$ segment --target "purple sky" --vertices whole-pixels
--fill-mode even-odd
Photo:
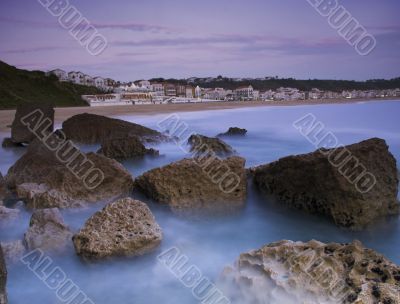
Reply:
[[[267,76],[294,77],[300,79],[316,78],[331,79],[352,79],[391,78],[400,76],[400,0],[345,0],[339,1],[377,40],[377,47],[369,56],[361,56],[329,26],[326,18],[320,16],[306,0],[205,0],[199,1],[185,0],[124,0],[102,1],[98,0],[70,1],[108,40],[108,48],[100,56],[92,56],[59,25],[57,18],[53,16],[35,0],[0,0],[0,60],[21,68],[46,70],[59,67],[68,70],[80,70],[93,76],[111,77],[121,81],[155,77],[167,77],[184,78],[194,76],[262,77]]]

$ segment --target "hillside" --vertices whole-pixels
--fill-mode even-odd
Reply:
[[[86,106],[87,104],[81,99],[81,95],[99,93],[98,88],[84,86],[63,82],[59,82],[55,76],[46,76],[44,72],[38,71],[29,71],[18,69],[5,63],[0,60],[0,109],[15,108],[17,105],[34,102],[41,102],[50,103],[57,107],[76,106]]]

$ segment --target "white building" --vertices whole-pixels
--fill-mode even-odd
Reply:
[[[152,85],[151,83],[150,90],[153,92],[153,96],[165,96],[164,89],[164,85],[161,83],[153,83]]]
[[[275,92],[271,90],[267,90],[269,91],[266,91],[260,94],[261,101],[262,100],[264,101],[269,100],[273,100],[274,98]]]
[[[88,86],[93,86],[94,84],[94,80],[91,76],[87,75],[84,75],[82,80],[82,84]]]
[[[100,77],[96,77],[92,80],[94,81],[94,85],[98,88],[102,89],[106,89],[105,80],[104,78]]]
[[[236,98],[240,100],[253,100],[254,96],[254,90],[252,86],[250,85],[248,86],[240,87],[237,89],[235,91]]]
[[[68,77],[69,81],[74,82],[72,83],[83,85],[84,83],[84,78],[85,74],[81,72],[77,72],[73,71],[68,73]]]
[[[138,82],[139,87],[143,88],[144,89],[150,90],[151,89],[151,85],[150,81],[146,80],[142,80]]]
[[[313,88],[309,93],[309,99],[321,99],[323,96],[324,92],[316,88]]]
[[[254,90],[253,93],[253,99],[255,100],[259,100],[260,98],[260,91],[258,90]]]
[[[186,86],[186,98],[194,98],[194,88],[191,86]]]
[[[195,98],[201,98],[202,93],[201,95],[201,89],[198,85],[195,89]]]
[[[305,99],[305,94],[299,91],[298,89],[294,88],[286,88],[282,87],[278,89],[274,95],[274,99],[277,100],[285,100],[283,101],[290,100],[296,100]]]
[[[50,71],[46,73],[47,76],[51,75],[55,75],[59,80],[60,81],[67,81],[69,80],[67,72],[61,69],[57,69]]]

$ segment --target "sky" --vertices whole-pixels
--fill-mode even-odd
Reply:
[[[161,77],[167,78],[214,77],[220,75],[228,77],[261,77],[274,76],[301,79],[348,79],[361,80],[400,77],[400,0],[337,0],[377,41],[376,47],[368,56],[361,56],[329,25],[327,17],[322,16],[305,0],[121,0],[106,1],[100,0],[69,0],[69,5],[75,7],[82,17],[86,18],[107,41],[107,48],[99,55],[93,56],[60,24],[57,16],[53,16],[41,3],[54,0],[0,0],[0,60],[17,67],[32,70],[47,70],[59,68],[69,71],[78,70],[93,76],[109,77],[123,81]]]

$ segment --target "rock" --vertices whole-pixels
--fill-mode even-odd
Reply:
[[[109,139],[118,138],[124,138],[132,136],[138,136],[142,141],[151,140],[163,140],[167,138],[159,132],[143,126],[125,121],[92,114],[85,113],[73,116],[64,122],[62,126],[62,130],[68,138],[78,143],[92,144],[104,142]]]
[[[5,261],[3,256],[3,252],[0,245],[0,304],[7,304],[7,295],[6,291],[7,275],[7,271]]]
[[[24,147],[24,145],[20,143],[17,143],[12,140],[12,138],[4,138],[3,142],[2,143],[2,147],[5,148],[13,148]]]
[[[218,135],[217,135],[218,137],[229,136],[245,136],[247,134],[247,130],[245,129],[240,128],[236,127],[230,127],[227,132],[223,133],[221,133]]]
[[[357,230],[362,228],[378,219],[388,215],[398,214],[399,206],[397,199],[398,183],[396,160],[390,152],[384,140],[375,138],[334,150],[325,150],[303,155],[286,157],[272,163],[254,169],[254,184],[264,192],[276,196],[280,201],[296,208],[317,214],[321,214],[333,219],[337,225]],[[357,181],[356,177],[360,176],[362,165],[376,179],[376,184],[370,183],[362,185],[369,180],[363,178]],[[340,155],[345,152],[357,158],[361,165],[358,166],[354,158],[344,162]],[[335,166],[329,161],[334,158],[339,159],[338,166]],[[370,177],[371,175],[364,175],[364,177]],[[345,172],[346,176],[341,173]]]
[[[213,153],[219,156],[225,157],[236,153],[234,149],[222,140],[218,138],[212,138],[201,135],[195,134],[190,136],[188,140],[188,144],[192,147],[190,151],[196,155],[207,154]]]
[[[159,245],[162,239],[162,232],[150,210],[147,205],[139,201],[128,198],[124,198],[108,205],[88,219],[83,228],[77,234],[73,236],[73,241],[77,254],[86,259],[99,259],[114,256],[135,256],[144,254],[151,251]]]
[[[85,154],[76,149],[77,153],[72,156],[66,157],[67,161],[65,163],[64,155],[61,162],[59,150],[53,152],[48,149],[38,140],[30,144],[26,153],[9,169],[6,180],[9,187],[16,190],[20,199],[25,199],[29,208],[51,208],[55,207],[64,208],[78,207],[86,203],[99,202],[97,201],[111,199],[117,196],[125,195],[131,192],[133,185],[133,180],[131,175],[121,164],[116,161],[94,153]]]
[[[248,253],[241,254],[234,267],[229,267],[224,270],[221,282],[222,290],[232,303],[250,303],[259,304],[269,303],[273,304],[282,303],[294,304],[301,303],[372,303],[400,303],[400,268],[391,262],[382,255],[370,249],[364,248],[360,242],[356,241],[350,244],[341,244],[335,243],[325,244],[314,240],[306,243],[301,242],[283,241],[270,244]]]
[[[44,251],[54,251],[61,252],[67,248],[71,241],[73,235],[69,228],[65,223],[60,212],[56,207],[51,209],[35,210],[31,218],[29,228],[25,234],[24,237],[28,250],[40,249]]]
[[[14,120],[12,124],[11,135],[12,142],[17,143],[28,143],[32,142],[36,138],[35,134],[30,131],[22,122],[22,119],[26,116],[38,110],[41,111],[42,120],[47,119],[53,123],[44,131],[52,132],[54,127],[54,109],[52,105],[46,104],[28,104],[24,103],[23,105],[19,105],[17,108]]]
[[[15,264],[19,262],[21,258],[25,255],[26,251],[26,249],[22,241],[20,240],[15,240],[17,241],[5,242],[1,242],[1,246],[3,250],[4,257],[6,261],[7,264]]]
[[[0,200],[4,200],[9,197],[11,196],[11,194],[8,189],[6,182],[3,176],[0,171]]]
[[[16,186],[16,193],[19,198],[23,198],[26,202],[26,206],[31,209],[50,208],[59,208],[63,209],[70,208],[82,208],[86,206],[85,200],[75,199],[68,194],[62,191],[51,188],[45,184],[28,183],[24,183]]]
[[[8,222],[15,220],[20,217],[20,211],[21,210],[8,208],[0,204],[0,226],[4,224],[8,224]]]
[[[110,139],[105,140],[101,145],[101,149],[97,153],[101,154],[109,158],[119,160],[123,160],[138,157],[142,157],[146,155],[150,155],[155,156],[159,155],[159,151],[152,149],[147,149],[139,139],[138,137],[134,136],[124,138]]]
[[[154,169],[147,172],[135,180],[135,188],[140,191],[157,202],[167,204],[175,210],[182,209],[202,209],[213,208],[211,209],[243,206],[246,198],[246,192],[247,186],[244,167],[245,161],[243,158],[235,156],[222,160],[210,157],[201,159],[185,159],[168,165],[163,167]]]

